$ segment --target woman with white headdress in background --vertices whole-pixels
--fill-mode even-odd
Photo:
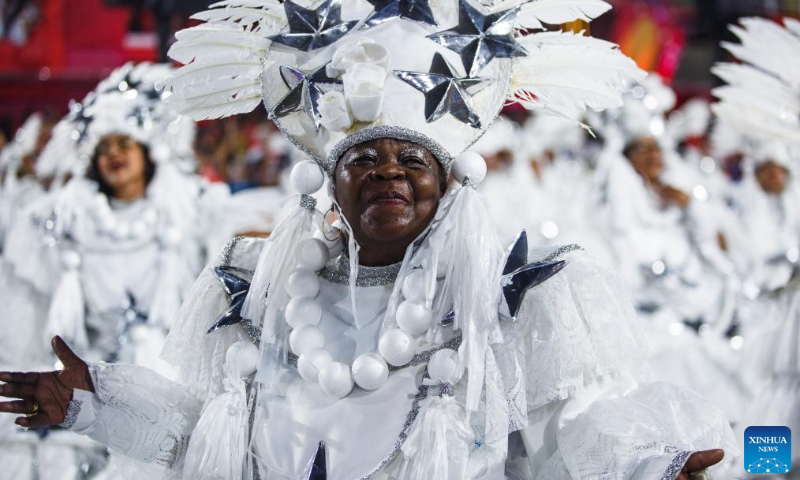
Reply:
[[[720,100],[712,107],[718,120],[742,139],[741,148],[745,156],[745,176],[734,198],[742,221],[741,242],[732,245],[733,258],[741,273],[743,294],[740,309],[741,328],[749,361],[742,376],[757,396],[746,412],[742,428],[752,425],[782,425],[792,430],[792,464],[800,460],[800,309],[800,287],[797,265],[800,242],[800,194],[797,181],[793,176],[800,153],[800,69],[796,60],[800,57],[800,22],[786,17],[781,23],[759,18],[747,18],[730,28],[740,41],[722,45],[742,63],[721,63],[714,68],[714,73],[727,83],[712,92]]]
[[[52,365],[53,360],[44,347],[54,333],[70,339],[75,348],[96,361],[116,361],[147,366],[169,377],[173,371],[157,358],[167,333],[188,288],[205,263],[206,238],[217,213],[210,208],[224,203],[228,193],[207,185],[192,171],[194,122],[167,109],[159,86],[173,70],[169,65],[128,64],[110,74],[81,104],[72,104],[71,113],[59,124],[42,156],[44,168],[65,183],[21,213],[9,236],[4,256],[12,267],[16,289],[0,292],[4,332],[0,357],[4,365]],[[2,472],[16,478],[78,478],[83,457],[94,454],[92,449],[71,448],[86,444],[85,439],[62,431],[46,432],[46,437],[39,443],[34,432],[20,432],[15,428],[3,428],[3,434],[13,447],[3,451],[19,460],[39,456],[58,446],[59,456],[38,462],[13,462],[14,467]]]
[[[669,142],[663,136],[665,132],[664,113],[674,106],[674,93],[655,75],[633,89],[622,110],[609,112],[609,124],[598,126],[605,142],[598,169],[601,181],[601,197],[605,199],[607,235],[617,265],[630,287],[653,347],[651,359],[658,377],[702,393],[724,409],[734,422],[745,398],[744,389],[735,381],[736,353],[728,343],[725,334],[730,324],[731,309],[726,276],[731,269],[717,242],[717,235],[706,233],[714,230],[715,221],[710,217],[705,203],[691,195],[689,170],[669,147]]]
[[[524,235],[505,253],[476,187],[486,176],[485,160],[468,149],[492,123],[509,98],[537,110],[616,106],[625,81],[644,75],[615,45],[588,37],[546,30],[542,25],[598,16],[611,8],[601,0],[584,2],[581,11],[552,1],[494,6],[495,15],[468,1],[375,3],[333,0],[300,5],[290,0],[282,4],[256,1],[223,3],[197,17],[208,22],[180,33],[171,54],[187,64],[169,82],[176,106],[199,119],[249,112],[263,102],[285,136],[314,159],[292,169],[292,186],[300,193],[287,202],[285,214],[268,239],[234,239],[223,252],[218,265],[204,270],[179,314],[164,353],[181,371],[173,382],[141,367],[84,362],[58,336],[52,341],[65,369],[53,373],[0,372],[0,395],[20,399],[0,403],[0,412],[31,415],[14,420],[23,427],[58,423],[108,444],[115,452],[138,461],[130,470],[148,478],[279,480],[320,479],[589,479],[686,480],[722,459],[721,447],[736,450],[723,414],[698,396],[662,383],[650,383],[636,318],[615,275],[574,246],[529,250]],[[326,175],[342,229],[326,226],[311,194],[322,187]],[[490,49],[462,49],[453,36],[469,38]],[[576,76],[597,96],[569,89]],[[446,191],[451,170],[461,187]]]

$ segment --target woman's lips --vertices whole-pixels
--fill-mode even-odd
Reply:
[[[389,191],[387,192],[377,192],[368,196],[368,202],[369,204],[385,206],[405,206],[410,204],[409,198],[397,191]]]

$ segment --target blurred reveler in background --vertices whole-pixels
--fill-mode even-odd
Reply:
[[[800,428],[800,273],[797,266],[800,243],[800,196],[794,172],[800,156],[800,66],[796,61],[800,56],[800,21],[786,18],[780,23],[758,18],[747,18],[730,28],[739,40],[722,45],[742,63],[722,63],[713,70],[726,84],[713,92],[719,100],[713,108],[719,122],[740,137],[739,147],[744,158],[744,178],[734,197],[741,219],[740,242],[731,244],[731,254],[743,280],[740,311],[741,325],[749,360],[742,372],[744,379],[757,395],[747,409],[742,425],[782,425],[791,428],[795,440]],[[792,443],[792,464],[800,460],[800,442]]]
[[[49,193],[41,193],[29,207],[18,201],[14,204],[15,217],[8,232],[3,253],[6,266],[5,287],[0,294],[0,308],[4,334],[0,340],[0,363],[7,365],[51,365],[56,360],[47,353],[49,338],[55,331],[69,339],[82,354],[97,361],[116,361],[149,366],[169,377],[171,369],[158,359],[167,332],[187,289],[206,261],[206,246],[216,214],[212,209],[224,207],[228,194],[225,187],[210,187],[193,173],[194,122],[165,108],[159,84],[173,71],[168,65],[145,64],[123,66],[103,81],[81,104],[72,104],[71,113],[57,125],[35,168],[38,174],[54,179]],[[85,450],[86,442],[63,431],[49,432],[39,440],[35,432],[20,433],[4,422],[1,434],[11,445],[0,454],[15,478],[72,478],[82,468],[97,468],[104,458],[96,446]]]

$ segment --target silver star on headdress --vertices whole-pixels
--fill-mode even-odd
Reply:
[[[471,106],[471,96],[485,86],[491,80],[484,78],[459,78],[452,67],[438,51],[434,56],[428,73],[401,71],[394,71],[396,76],[425,95],[425,117],[429,124],[449,113],[459,120],[475,128],[481,128],[480,119]]]
[[[291,89],[272,109],[269,114],[270,118],[274,120],[298,111],[303,110],[312,121],[318,132],[320,125],[318,104],[321,96],[330,91],[342,89],[342,81],[328,76],[326,72],[326,66],[324,65],[315,71],[307,72],[288,66],[281,66],[280,70],[283,81]]]
[[[419,22],[433,26],[437,26],[428,0],[367,0],[374,8],[374,12],[370,15],[365,23],[364,28],[373,27],[392,19],[397,18],[402,18]]]
[[[528,53],[514,38],[512,32],[514,23],[520,7],[513,8],[500,12],[488,15],[484,15],[465,0],[459,0],[459,23],[456,27],[429,36],[429,38],[447,48],[460,54],[465,69],[470,77],[475,77],[493,58],[508,58],[524,56]]]
[[[337,41],[354,28],[358,21],[352,21],[342,22],[341,17],[341,0],[325,0],[315,9],[305,8],[289,0],[288,0],[283,3],[289,26],[289,32],[269,37],[274,42],[303,51],[308,52],[328,46]]]

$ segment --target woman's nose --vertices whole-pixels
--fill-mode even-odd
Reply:
[[[372,178],[375,180],[382,181],[397,180],[405,177],[405,172],[401,165],[393,160],[379,162],[379,163],[371,173]]]

